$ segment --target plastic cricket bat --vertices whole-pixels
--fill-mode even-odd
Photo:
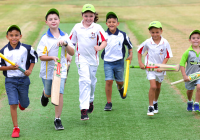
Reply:
[[[60,105],[59,104],[60,89],[61,79],[61,62],[60,64],[61,54],[62,46],[59,46],[58,56],[59,60],[58,59],[56,63],[55,61],[55,64],[54,68],[53,77],[51,91],[51,103],[56,106]]]
[[[188,79],[189,77],[190,82],[200,79],[200,70],[199,72],[193,73],[188,76]],[[183,80],[185,79],[180,79],[182,80],[176,81],[171,83],[171,85],[177,84],[185,81]]]
[[[178,64],[174,65],[176,64],[150,64],[145,67],[148,71],[157,71],[157,69],[161,70],[162,71],[179,71],[180,67],[180,65]],[[130,66],[130,68],[141,68],[138,66]]]
[[[126,68],[125,80],[124,87],[123,97],[126,97],[128,87],[129,77],[129,70],[130,60],[125,60],[127,61]]]
[[[16,64],[8,59],[1,53],[0,52],[0,57],[12,65],[15,66]],[[25,72],[24,68],[23,70],[20,66],[18,67],[20,71],[24,73]]]

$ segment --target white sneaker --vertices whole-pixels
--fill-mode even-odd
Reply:
[[[153,107],[149,106],[147,114],[149,116],[154,116],[154,111]]]

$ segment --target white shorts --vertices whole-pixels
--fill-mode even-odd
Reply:
[[[147,73],[147,79],[149,80],[153,80],[154,79],[160,83],[162,83],[162,82],[164,79],[164,75],[160,74],[157,74],[153,71],[149,71],[145,72]]]

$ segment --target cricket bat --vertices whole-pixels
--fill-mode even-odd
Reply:
[[[0,57],[12,65],[15,66],[16,64],[8,59],[1,53],[0,52]],[[20,71],[24,73],[25,72],[24,68],[23,70],[20,66],[18,67]]]
[[[145,67],[148,71],[157,71],[157,69],[161,70],[162,71],[179,71],[180,67],[180,65],[178,64],[150,64]],[[138,66],[130,66],[130,68],[141,68]]]
[[[56,63],[55,61],[55,64],[54,68],[53,77],[51,91],[51,103],[56,106],[60,105],[59,104],[60,89],[61,79],[61,62],[60,64],[61,54],[62,46],[59,46],[58,56],[59,60],[58,59]]]
[[[190,82],[200,79],[200,70],[199,72],[193,73],[188,76],[188,77],[190,81]],[[182,79],[171,83],[171,85],[177,84],[185,81],[183,80],[185,79]]]
[[[129,70],[130,60],[125,60],[127,61],[126,68],[125,80],[124,87],[123,97],[126,97],[128,87],[129,77]]]

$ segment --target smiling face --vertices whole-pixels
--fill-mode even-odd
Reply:
[[[117,27],[119,24],[118,20],[115,18],[111,18],[107,19],[107,20],[106,24],[109,29],[109,30],[113,35],[116,31]]]
[[[189,40],[191,43],[193,47],[198,47],[200,44],[200,34],[197,33],[193,33],[195,34],[192,34],[190,39]]]
[[[9,41],[11,46],[14,48],[16,47],[18,43],[22,36],[18,30],[11,30],[13,31],[9,31],[6,36]]]
[[[87,11],[89,12],[86,12],[82,14],[83,20],[83,25],[84,27],[88,27],[94,22],[95,14],[91,12]]]
[[[154,41],[156,41],[160,40],[162,32],[162,29],[158,28],[151,28],[149,31],[149,32],[151,35]]]
[[[47,18],[46,23],[49,27],[50,29],[54,29],[58,28],[60,21],[60,20],[57,14],[49,14]]]

